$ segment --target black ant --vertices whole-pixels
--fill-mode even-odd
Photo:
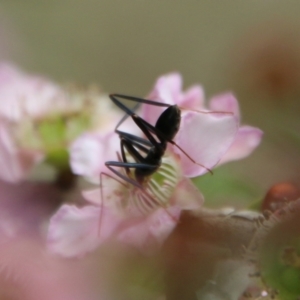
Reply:
[[[145,99],[136,97],[117,94],[108,95],[113,102],[113,103],[123,110],[126,114],[116,126],[115,131],[120,136],[121,150],[121,157],[122,161],[108,161],[105,164],[111,171],[121,178],[141,189],[145,179],[157,171],[161,165],[162,159],[167,147],[167,143],[170,143],[180,149],[192,162],[205,168],[205,167],[194,160],[178,145],[173,140],[179,129],[181,118],[181,109],[176,105],[172,105]],[[155,127],[134,113],[140,103],[144,103],[161,107],[167,107],[167,109],[163,111],[156,122]],[[147,139],[142,138],[119,130],[119,127],[129,115],[143,133]],[[119,98],[138,102],[138,105],[132,110],[120,102],[117,98]],[[130,168],[134,168],[134,178],[137,180],[134,180],[127,176],[127,177],[113,168],[114,167],[123,167],[129,176]],[[125,148],[135,161],[136,162],[128,162],[125,153]],[[140,152],[146,153],[143,157]],[[210,172],[212,173],[211,169],[206,168]],[[155,140],[154,134],[157,138]]]
[[[162,164],[162,159],[165,153],[168,143],[177,147],[193,162],[205,168],[205,167],[194,160],[178,145],[173,140],[179,129],[181,120],[181,109],[176,105],[172,105],[145,99],[136,97],[117,94],[108,95],[113,103],[126,113],[116,126],[114,131],[118,134],[120,141],[121,156],[117,153],[119,161],[109,161],[105,162],[106,167],[120,178],[136,187],[138,191],[142,191],[138,197],[138,206],[143,205],[151,208],[161,206],[165,201],[164,197],[160,197],[156,189],[151,189],[148,184],[146,190],[144,184],[146,180],[160,168]],[[141,103],[162,107],[166,107],[157,120],[155,126],[150,124],[135,113],[135,111]],[[130,116],[144,134],[146,138],[142,138],[138,136],[119,130],[120,125]],[[118,98],[133,101],[138,103],[132,110],[122,103]],[[122,184],[125,184],[106,173],[100,173],[101,197],[103,200],[102,189],[102,184],[101,175],[103,174],[112,178],[118,181]],[[134,162],[127,161],[126,152],[133,158]],[[115,169],[115,167],[124,168],[125,173]],[[130,169],[134,169],[134,173],[132,177]],[[210,169],[206,168],[211,174],[212,172]],[[171,181],[175,179],[168,177]],[[142,153],[146,154],[143,157]],[[150,195],[155,193],[155,196]]]
[[[139,207],[141,205],[149,209],[159,206],[164,206],[166,199],[165,194],[171,194],[169,188],[176,185],[176,180],[173,174],[171,176],[167,175],[168,181],[164,188],[161,187],[157,188],[152,180],[149,180],[150,176],[156,172],[159,168],[163,169],[164,174],[172,172],[170,166],[166,166],[162,165],[162,159],[166,151],[168,142],[182,151],[192,162],[204,168],[212,174],[212,171],[194,160],[177,144],[173,140],[179,130],[181,119],[181,108],[178,106],[126,95],[118,94],[111,94],[109,96],[113,103],[126,113],[116,126],[114,131],[119,135],[121,155],[117,152],[118,161],[109,161],[105,162],[106,167],[120,178],[136,187],[135,193],[136,203]],[[141,103],[162,107],[166,107],[157,120],[154,126],[138,116],[135,112]],[[129,116],[141,130],[144,134],[146,138],[142,138],[138,136],[119,130],[120,126]],[[100,182],[101,198],[103,201],[102,180],[102,174],[107,176],[115,180],[124,186],[124,182],[117,179],[106,173],[101,172],[100,177]],[[138,102],[131,110],[117,98]],[[127,159],[126,152],[133,158],[134,162],[129,162]],[[202,113],[229,113],[227,112],[217,112],[195,111]],[[114,169],[116,167],[125,169],[125,173]],[[101,208],[100,223],[102,216],[102,210]],[[134,169],[133,176],[130,169]],[[148,183],[145,188],[145,180]],[[143,157],[142,153],[146,154]]]

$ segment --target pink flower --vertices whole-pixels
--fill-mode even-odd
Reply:
[[[129,183],[120,184],[120,182],[110,177],[102,176],[102,200],[100,188],[82,193],[84,198],[93,204],[81,208],[71,205],[63,205],[51,219],[48,232],[48,246],[53,252],[69,257],[82,255],[93,250],[105,242],[116,241],[134,248],[145,254],[150,254],[157,251],[176,225],[182,209],[199,209],[203,202],[203,198],[199,190],[195,188],[189,180],[183,178],[173,169],[172,177],[164,178],[163,171],[158,171],[159,179],[151,178],[143,191]],[[162,169],[174,166],[174,160],[165,158]],[[160,204],[153,203],[153,196]]]
[[[46,113],[49,114],[49,111],[58,110],[61,108],[62,91],[59,87],[43,78],[35,76],[30,76],[25,74],[13,66],[2,62],[0,65],[0,155],[1,159],[0,178],[9,182],[18,182],[26,177],[34,165],[41,161],[45,155],[39,148],[33,149],[29,147],[21,146],[22,142],[19,138],[20,136],[19,132],[24,130],[27,125],[27,119],[40,117]],[[24,136],[20,139],[30,140],[32,137]]]
[[[246,125],[240,126],[234,141],[228,150],[225,154],[221,159],[219,163],[220,164],[227,162],[244,158],[251,154],[256,148],[260,144],[263,134],[263,132],[258,128]],[[209,103],[209,108],[212,110],[221,110],[226,111],[233,112],[236,117],[240,120],[240,114],[238,102],[232,93],[223,93],[212,98]]]
[[[238,131],[239,116],[238,105],[234,97],[230,95],[225,95],[213,98],[210,103],[209,110],[204,107],[203,92],[200,86],[194,86],[185,93],[181,92],[181,78],[179,74],[171,74],[159,78],[154,89],[148,98],[183,107],[180,128],[174,140],[196,163],[189,158],[176,146],[170,147],[165,153],[161,167],[143,183],[143,191],[113,174],[114,180],[110,176],[102,175],[102,196],[99,190],[84,193],[84,198],[95,205],[81,208],[65,205],[52,217],[49,228],[48,241],[49,246],[52,251],[67,256],[78,256],[94,249],[105,241],[116,240],[129,244],[145,253],[152,252],[158,248],[176,225],[181,209],[199,209],[203,201],[202,195],[190,182],[186,177],[192,177],[200,175],[217,165],[221,160],[238,159],[250,153],[260,140],[261,132],[251,127]],[[72,167],[77,174],[94,177],[97,183],[100,179],[99,172],[111,173],[105,169],[105,159],[118,161],[115,152],[120,152],[120,146],[117,134],[112,133],[103,136],[87,135],[79,138],[71,148]],[[143,104],[141,117],[154,125],[164,109],[153,105]],[[127,176],[123,168],[116,167],[123,175]],[[128,154],[128,161],[135,161]],[[134,178],[133,171],[129,177]],[[85,147],[88,151],[82,151]],[[137,133],[127,130],[133,134]]]
[[[145,253],[151,253],[157,249],[176,225],[180,210],[175,208],[166,210],[161,208],[146,216],[127,216],[118,214],[112,209],[108,207],[102,207],[102,212],[101,225],[99,225],[100,212],[101,208],[96,206],[87,206],[80,208],[70,205],[63,205],[60,209],[52,218],[49,228],[48,241],[49,249],[55,253],[68,257],[79,256],[96,249],[99,245],[105,242],[116,240],[134,247]]]
[[[0,173],[0,178],[5,181],[15,183],[21,181],[31,170],[33,166],[42,160],[44,156],[42,152],[38,151],[32,151],[24,149],[19,149],[10,132],[8,125],[0,121],[0,166],[1,164]]]
[[[182,108],[182,117],[180,130],[176,136],[174,141],[183,149],[197,162],[203,165],[205,168],[195,164],[189,159],[177,147],[172,147],[175,152],[180,156],[184,175],[190,177],[198,176],[206,172],[218,164],[233,160],[241,159],[247,156],[259,145],[262,135],[262,131],[258,128],[247,126],[238,127],[240,116],[238,102],[232,94],[227,93],[216,96],[211,99],[207,109],[204,103],[204,93],[202,87],[198,85],[193,86],[185,92],[182,92],[182,79],[179,73],[172,73],[161,77],[157,80],[153,89],[147,98],[172,105],[176,104]],[[142,110],[142,117],[154,125],[162,110],[163,109],[150,105],[143,105]],[[195,112],[196,109],[207,113]],[[215,111],[219,113],[211,113]]]
[[[111,131],[111,121],[117,121],[121,115],[113,112],[108,113],[112,103],[97,90],[92,88],[82,90],[77,87],[63,88],[43,77],[28,75],[8,63],[1,63],[0,68],[0,155],[3,166],[0,170],[0,179],[12,182],[18,182],[26,179],[37,164],[46,161],[56,170],[68,166],[69,161],[61,161],[60,153],[65,153],[74,140],[84,132],[91,132],[99,129],[103,130],[108,127]],[[76,166],[75,170],[80,169]]]
[[[97,184],[100,180],[99,175],[101,172],[108,171],[104,163],[111,158],[115,156],[112,154],[117,152],[120,146],[119,137],[113,132],[109,133],[86,133],[77,138],[71,145],[69,150],[70,156],[70,162],[73,173],[78,175],[83,176],[88,180]]]
[[[111,160],[118,160],[117,156],[117,152],[120,152],[120,137],[112,130],[116,125],[123,115],[114,111],[107,111],[103,110],[102,114],[106,114],[110,116],[110,119],[105,128],[101,127],[98,131],[84,133],[72,142],[69,149],[70,157],[70,163],[73,173],[84,177],[89,181],[93,183],[99,184],[99,175],[102,171],[114,175],[105,165],[105,162]],[[134,123],[126,123],[121,129],[134,134],[139,134],[139,133]],[[111,125],[110,129],[107,125]]]
[[[27,117],[40,117],[46,114],[49,114],[49,110],[55,112],[65,108],[67,103],[61,100],[65,98],[63,90],[57,85],[42,77],[38,76],[27,75],[12,65],[5,63],[0,63],[0,116],[6,120],[18,122]]]

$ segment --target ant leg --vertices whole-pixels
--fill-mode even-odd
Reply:
[[[174,141],[166,139],[163,134],[159,131],[153,126],[138,116],[134,114],[134,112],[128,108],[123,104],[115,97],[117,97],[133,101],[149,104],[159,106],[170,107],[171,105],[140,98],[118,94],[111,94],[110,97],[113,102],[120,108],[126,112],[127,114],[131,116],[133,120],[146,136],[154,147],[158,146],[159,144],[152,135],[151,132],[157,136],[160,141],[165,140],[175,146],[179,149],[194,163],[206,169],[209,173],[213,174],[212,170],[197,162],[193,159],[178,145]],[[233,113],[227,112],[229,115]]]
[[[149,144],[148,143],[148,141],[130,134],[120,132],[120,143],[121,153],[122,159],[119,160],[127,164],[127,157],[126,159],[125,149],[127,150],[129,154],[133,157],[136,162],[144,162],[144,157],[135,149],[137,148],[141,151],[147,154],[149,152],[149,148],[145,147],[139,143]],[[125,167],[126,173],[128,176],[130,171],[128,167]]]
[[[145,191],[143,186],[135,180],[126,176],[120,172],[114,169],[113,167],[121,167],[136,168],[134,169],[141,168],[157,169],[157,166],[139,163],[128,163],[112,161],[110,161],[105,163],[108,169],[112,171],[113,173],[126,182],[131,184],[143,192],[152,201],[157,205],[161,204],[147,192]]]
[[[121,109],[127,113],[127,115],[131,116],[134,121],[137,125],[143,132],[149,140],[152,146],[158,146],[159,143],[155,140],[153,136],[150,134],[149,129],[150,127],[152,132],[156,128],[138,116],[130,109],[122,103],[115,97],[117,97],[137,102],[142,103],[165,107],[169,107],[172,105],[163,103],[136,97],[129,96],[118,94],[113,94],[109,95],[110,99]],[[115,132],[119,131],[117,129],[121,124],[127,117],[128,116],[124,116],[121,120],[116,127]],[[156,134],[155,130],[154,132]]]
[[[100,175],[100,179],[99,177],[100,183],[100,211],[98,225],[98,236],[100,239],[101,229],[102,219],[103,215],[103,211],[104,201],[103,195],[102,174],[103,174],[101,171]]]
[[[115,128],[115,132],[119,131],[117,130],[125,120],[129,117],[130,117],[130,113],[129,115],[126,111],[126,113],[117,124]],[[138,104],[134,106],[131,110],[133,113],[139,108],[140,104],[139,102]]]
[[[119,138],[124,138],[129,141],[130,141],[134,144],[140,144],[145,145],[150,147],[153,146],[150,141],[135,135],[125,132],[118,130],[114,131],[121,137]]]
[[[172,141],[167,141],[170,143],[174,146],[175,146],[179,149],[180,149],[181,152],[194,163],[197,165],[198,165],[202,167],[208,171],[209,173],[213,175],[213,171],[212,170],[197,162],[187,153],[177,144],[175,142],[171,140]]]
[[[103,183],[102,176],[104,175],[116,181],[121,184],[121,185],[126,186],[123,182],[114,177],[107,173],[103,172],[101,172],[100,175],[100,213],[99,217],[98,232],[98,237],[100,237],[101,231],[101,227],[103,215],[104,200],[103,193]]]
[[[132,119],[145,135],[148,139],[152,147],[157,147],[161,144],[160,143],[156,141],[156,140],[151,133],[151,132],[155,134],[162,143],[164,139],[165,141],[167,140],[162,137],[164,136],[160,134],[156,128],[141,118],[137,115],[132,115]]]
[[[140,103],[150,104],[151,105],[163,107],[169,107],[173,105],[146,99],[137,97],[130,96],[119,94],[110,94],[109,96],[112,101],[121,109],[123,110],[131,116],[133,112],[128,112],[131,110],[129,109],[117,99],[117,97],[119,98],[128,100]]]
[[[145,160],[145,158],[137,151],[135,147],[136,147],[145,153],[148,153],[149,151],[147,148],[141,145],[126,139],[122,137],[120,140],[121,156],[121,158],[119,162],[128,163],[127,158],[125,152],[125,148],[129,154],[134,158],[136,164],[137,163],[143,163]],[[124,166],[127,176],[129,175],[130,171],[128,166]]]
[[[133,157],[136,163],[143,163],[145,162],[145,158],[137,151],[135,147],[136,147],[142,151],[144,150],[145,153],[149,153],[148,149],[141,145],[137,144],[135,145],[134,143],[123,138],[121,140],[121,148],[122,160],[123,162],[127,162],[127,161],[124,149],[126,149],[129,154]]]
[[[153,141],[154,146],[158,144],[155,140],[151,134],[151,132],[157,136],[160,140],[165,140],[175,146],[182,151],[182,153],[188,157],[192,162],[202,167],[208,171],[209,173],[213,174],[212,170],[197,162],[187,153],[175,142],[172,140],[168,140],[160,131],[150,124],[141,118],[137,116],[132,116],[133,119],[137,125],[144,133],[151,142]]]
[[[105,164],[109,170],[110,170],[116,175],[125,181],[131,184],[140,189],[143,189],[143,186],[139,183],[133,179],[130,178],[118,171],[113,168],[114,167],[133,168],[147,168],[151,170],[155,170],[159,167],[156,165],[151,165],[143,163],[137,163],[121,162],[113,161],[109,161],[105,163]]]
[[[121,156],[121,160],[119,157],[119,162],[127,163],[127,160],[124,147],[125,147],[124,143],[125,141],[121,138],[120,137],[120,142]],[[127,167],[123,167],[125,168],[125,171],[128,177],[129,177],[130,171],[131,170]]]
[[[178,219],[171,214],[166,208],[165,206],[161,204],[161,203],[145,190],[143,186],[136,181],[126,176],[120,172],[114,169],[113,167],[126,167],[126,166],[130,168],[151,168],[149,169],[157,168],[157,166],[150,165],[139,163],[128,163],[112,161],[113,162],[106,162],[106,165],[113,173],[126,182],[133,185],[140,190],[145,194],[147,198],[143,198],[143,202],[144,201],[149,205],[153,207],[153,205],[162,207],[174,222],[178,222]],[[126,186],[125,184],[116,178],[106,173],[102,173],[112,178],[120,183],[124,186]],[[103,205],[103,199],[102,180],[101,183],[101,205]],[[152,205],[149,204],[150,202],[148,201],[152,201]],[[144,213],[142,210],[140,212]],[[102,215],[99,216],[102,218]],[[103,209],[101,209],[102,213]],[[101,225],[101,220],[100,223]]]
[[[114,104],[124,111],[128,116],[130,116],[134,115],[134,111],[130,109],[120,101],[117,98],[116,99],[114,94],[110,95],[109,96],[111,100],[112,100]],[[127,118],[125,116],[121,119],[125,119],[123,121]],[[119,123],[116,127],[117,128],[119,126],[121,125]]]
[[[136,115],[134,111],[137,109],[140,104],[140,103],[144,103],[157,106],[164,107],[168,107],[172,106],[172,105],[154,101],[136,97],[129,96],[118,94],[113,94],[109,95],[110,99],[114,102],[114,104],[124,111],[127,114],[120,120],[115,128],[115,132],[118,132],[118,128],[130,115],[133,119],[136,118],[142,119],[140,117]],[[138,106],[137,104],[133,109],[130,109],[120,101],[116,98],[116,97],[137,102],[138,102]],[[140,126],[137,122],[136,123],[139,127],[144,133],[150,141],[151,145],[156,145],[158,144],[152,136],[148,132],[146,133]],[[145,121],[149,126],[151,126],[150,124]]]
[[[126,188],[126,184],[118,179],[107,173],[101,171],[100,176],[100,198],[101,196],[100,205],[100,211],[98,225],[98,236],[100,239],[101,235],[101,229],[103,218],[103,214],[105,197],[103,193],[103,187],[104,189],[103,183],[103,179],[104,175],[114,180],[119,183],[125,188]],[[171,218],[176,222],[178,221],[174,216],[170,214],[166,207],[162,206],[161,203],[154,198],[153,195],[149,194],[146,190],[142,189],[141,188],[141,192],[147,196],[143,198],[143,201],[145,201],[146,205],[153,208],[153,205],[162,207]],[[137,209],[143,214],[145,214],[145,209],[137,205]]]

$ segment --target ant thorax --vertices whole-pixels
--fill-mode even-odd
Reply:
[[[162,159],[161,165],[156,172],[144,178],[141,189],[127,182],[125,182],[122,188],[122,199],[120,199],[120,207],[127,212],[129,210],[136,213],[145,215],[161,207],[165,208],[172,204],[171,202],[172,196],[175,191],[178,184],[182,178],[181,169],[177,158],[173,155],[167,152]],[[134,171],[131,169],[127,175],[125,169],[122,169],[122,173],[132,179],[136,180]],[[131,155],[126,155],[128,161],[132,161]]]

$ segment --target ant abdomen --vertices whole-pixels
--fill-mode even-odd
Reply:
[[[167,108],[160,116],[157,121],[155,125],[155,129],[156,129],[158,133],[158,138],[161,132],[162,135],[162,140],[166,141],[170,141],[174,138],[178,131],[180,126],[181,116],[181,112],[178,106],[176,105],[172,105]]]

